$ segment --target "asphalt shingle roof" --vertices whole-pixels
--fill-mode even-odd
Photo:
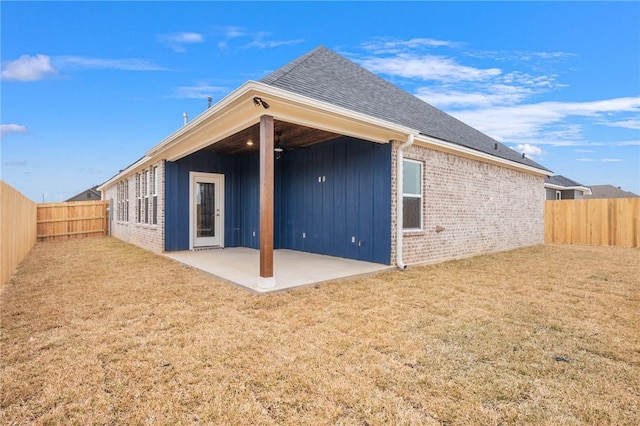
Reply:
[[[592,191],[592,195],[585,195],[584,199],[585,198],[631,198],[640,197],[634,193],[629,191],[625,191],[618,187],[611,185],[595,185],[590,187],[591,191]]]
[[[521,154],[387,81],[360,66],[325,47],[320,46],[261,79],[263,83],[377,118],[418,130],[422,134],[469,148],[504,159],[544,170],[548,169],[528,158],[522,158]]]
[[[561,175],[557,175],[545,178],[545,183],[565,187],[572,187],[583,186],[584,188],[584,185],[565,177]]]

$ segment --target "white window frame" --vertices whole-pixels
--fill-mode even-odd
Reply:
[[[405,198],[410,198],[419,199],[419,228],[406,228],[403,219],[403,232],[422,231],[423,229],[423,203],[424,181],[424,163],[421,161],[404,158],[402,162],[417,163],[420,167],[420,193],[407,193],[404,183],[403,185],[403,190],[402,199],[399,201],[403,203]],[[404,182],[404,174],[406,169],[403,163],[403,176],[401,177]],[[404,207],[403,210],[404,213]]]
[[[142,185],[143,211],[144,213],[142,217],[142,223],[149,224],[149,210],[148,206],[149,200],[149,188],[150,184],[149,179],[149,170],[145,169],[142,173],[143,178],[142,179],[143,183]]]
[[[158,166],[153,166],[151,169],[151,177],[152,181],[151,192],[151,222],[154,226],[158,224]]]
[[[137,172],[136,177],[136,223],[141,223],[142,221],[142,199],[141,195],[142,189],[142,181],[141,174]]]
[[[128,184],[129,180],[128,178],[123,181],[124,187],[124,220],[125,222],[129,222],[129,186]]]
[[[117,206],[116,213],[116,219],[117,221],[121,221],[121,209],[122,201],[121,186],[121,182],[118,182],[116,186],[116,190],[117,194],[116,195],[116,202]]]
[[[561,191],[557,190],[555,192],[555,199],[558,200],[562,200],[562,195]]]

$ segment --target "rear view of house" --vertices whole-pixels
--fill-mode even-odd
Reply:
[[[544,177],[550,174],[549,170],[324,47],[319,47],[259,80],[247,82],[145,153],[143,158],[104,183],[100,189],[113,206],[112,235],[156,252],[190,250],[208,247],[250,247],[260,250],[260,273],[263,287],[273,286],[273,250],[281,248],[400,266],[450,259],[543,243]]]

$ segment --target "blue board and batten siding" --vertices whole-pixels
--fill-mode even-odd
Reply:
[[[253,236],[253,230],[258,236],[258,223],[259,175],[257,154],[242,156],[222,155],[208,151],[200,151],[175,162],[165,162],[165,251],[189,250],[189,213],[190,171],[223,174],[225,195],[224,232],[225,246],[232,247],[242,246],[258,248],[258,238]]]
[[[389,144],[377,144],[351,138],[342,137],[332,141],[283,153],[275,166],[274,247],[389,264],[391,240],[391,152]],[[177,161],[166,163],[165,189],[166,193],[165,232],[165,247],[167,251],[189,249],[189,171],[220,173],[225,175],[225,246],[259,247],[259,155],[231,156],[202,151]]]
[[[390,144],[383,145],[344,137],[329,142],[284,153],[279,163],[280,181],[280,200],[276,199],[276,220],[280,220],[279,246],[289,249],[389,264],[391,240],[391,159]]]

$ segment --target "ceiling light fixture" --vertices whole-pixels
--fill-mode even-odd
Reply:
[[[274,148],[275,154],[275,158],[280,160],[281,154],[284,150],[281,143],[280,138],[282,131],[278,131],[276,132],[277,140],[276,144]]]

